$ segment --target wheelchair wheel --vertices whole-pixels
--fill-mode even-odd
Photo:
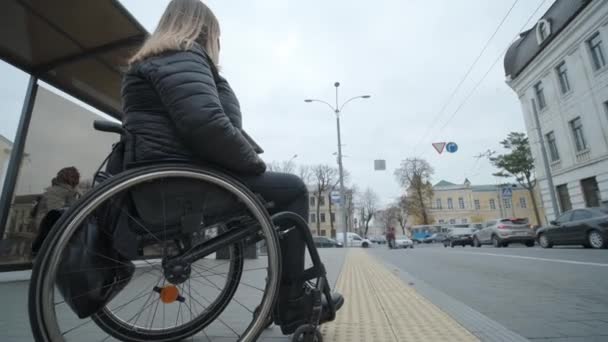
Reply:
[[[134,169],[107,180],[86,194],[58,220],[42,246],[33,269],[29,292],[29,311],[31,327],[36,341],[118,340],[123,341],[179,341],[199,334],[237,341],[255,341],[265,328],[277,296],[280,276],[280,255],[277,234],[263,203],[240,182],[215,170],[181,165],[166,165]],[[94,313],[83,318],[77,304],[98,292],[109,298]],[[78,284],[104,272],[117,273],[110,283],[77,292],[71,289]],[[99,240],[112,247],[102,253],[90,246],[91,231],[101,231]],[[105,267],[67,267],[88,258],[100,262]],[[265,255],[254,256],[259,244],[265,244]],[[118,270],[128,272],[125,265],[131,265],[131,273],[122,277]],[[74,250],[82,252],[82,258],[74,258]],[[257,307],[260,314],[253,314]]]

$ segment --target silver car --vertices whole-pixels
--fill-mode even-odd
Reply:
[[[476,231],[473,235],[473,245],[476,247],[480,247],[484,244],[491,244],[495,247],[506,247],[511,243],[520,243],[524,244],[528,247],[533,247],[535,243],[535,233],[531,227],[527,219],[517,218],[513,218],[509,219],[505,218],[488,221],[481,230]]]

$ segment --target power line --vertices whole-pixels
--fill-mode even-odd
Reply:
[[[438,113],[433,119],[433,122],[429,126],[427,130],[423,135],[420,140],[415,146],[415,151],[431,131],[433,127],[443,114],[446,109],[450,103],[472,71],[481,58],[482,56],[489,46],[491,42],[498,32],[519,1],[520,0],[515,0],[514,2],[502,19],[492,34],[488,39],[479,53],[473,62],[460,80],[457,85],[448,98],[444,103],[441,109]]]
[[[509,48],[509,46],[500,53],[490,67],[479,81],[475,85],[460,104],[457,108],[452,114],[446,123],[441,127],[440,131],[444,129],[454,118],[472,96],[478,88],[483,82],[493,69],[498,62],[504,55]],[[529,17],[526,22],[519,31],[522,32],[527,26],[547,0],[542,0],[536,9]]]

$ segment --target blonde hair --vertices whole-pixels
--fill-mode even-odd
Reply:
[[[220,48],[219,44],[220,28],[218,20],[211,10],[200,0],[172,0],[167,7],[155,31],[150,35],[146,41],[136,54],[130,59],[129,63],[132,64],[167,51],[186,50],[190,49],[194,43],[200,44],[205,50],[215,65],[219,65],[219,52]]]

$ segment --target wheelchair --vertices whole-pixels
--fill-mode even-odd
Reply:
[[[325,269],[316,250],[307,222],[294,213],[284,212],[270,216],[268,209],[273,205],[251,191],[237,179],[217,169],[195,165],[173,162],[152,165],[137,165],[115,175],[97,171],[94,187],[70,208],[66,209],[54,223],[35,260],[30,283],[28,306],[31,326],[35,341],[118,341],[141,342],[146,341],[217,340],[256,341],[273,322],[277,323],[277,304],[281,279],[281,257],[280,238],[295,229],[303,234],[312,265],[304,272],[307,301],[306,319],[292,335],[292,341],[319,342],[323,340],[318,328],[322,316],[329,322],[336,317]],[[112,272],[112,281],[72,297],[61,291],[61,282],[71,284],[82,282],[104,273]],[[95,312],[81,316],[67,305],[93,293],[107,293],[110,288],[109,295]],[[100,266],[85,268],[66,268],[65,261],[74,259],[74,250],[103,261]],[[110,243],[111,248],[103,251],[88,247],[82,238],[88,234],[93,222],[100,232],[97,238]],[[126,135],[121,125],[97,120],[94,125],[97,130]],[[245,258],[251,253],[260,255],[255,258]],[[325,298],[329,306],[324,308],[321,301]]]

